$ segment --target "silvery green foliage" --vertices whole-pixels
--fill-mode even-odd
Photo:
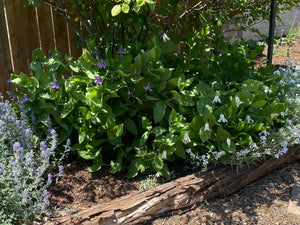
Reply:
[[[49,171],[55,161],[52,159],[57,145],[57,135],[54,129],[50,129],[46,140],[41,141],[39,146],[34,146],[34,137],[32,129],[28,126],[25,116],[21,114],[20,120],[8,102],[1,102],[0,105],[0,224],[27,224],[30,220],[39,215],[46,212],[47,207],[49,204],[50,195],[47,189],[52,182],[52,175]],[[66,152],[70,148],[66,145]],[[61,159],[57,160],[61,162]]]

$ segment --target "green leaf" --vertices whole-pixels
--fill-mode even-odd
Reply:
[[[146,131],[142,136],[139,141],[139,145],[142,146],[145,144],[148,139],[150,135],[150,132],[148,131]]]
[[[212,113],[213,111],[213,104],[211,99],[207,97],[202,97],[198,100],[197,105],[197,110],[200,116],[204,116],[208,113]]]
[[[173,91],[170,92],[173,94],[173,98],[182,106],[194,106],[195,104],[195,103],[192,98],[192,97],[184,95],[182,95],[173,90]]]
[[[84,132],[82,132],[80,133],[78,139],[79,137],[79,144],[82,144],[86,138],[86,133]]]
[[[259,108],[265,105],[267,102],[266,100],[260,100],[255,102],[249,107],[252,108]]]
[[[122,9],[121,5],[115,5],[111,10],[111,14],[112,16],[116,16],[120,14],[122,10]]]
[[[167,134],[160,139],[158,141],[163,143],[169,146],[171,146],[175,145],[175,144],[177,141],[177,136],[173,134]]]
[[[144,171],[145,169],[145,167],[142,159],[140,158],[139,158],[132,160],[132,161],[129,166],[129,169],[126,175],[124,176],[127,178],[132,178],[136,176],[137,176],[139,171]]]
[[[248,80],[244,81],[241,85],[241,90],[244,91],[253,92],[257,92],[258,88],[258,84],[257,81],[253,80]]]
[[[166,105],[164,101],[161,101],[157,102],[154,106],[153,112],[154,118],[154,122],[156,123],[160,122],[163,119],[165,112]]]
[[[230,133],[223,129],[224,128],[219,127],[217,130],[217,138],[222,142],[228,140],[226,139],[230,137]]]
[[[136,126],[133,120],[129,118],[127,118],[124,122],[125,128],[131,133],[137,136],[138,135],[138,131]]]
[[[95,159],[95,156],[90,153],[90,151],[83,150],[79,150],[78,152],[77,150],[78,155],[84,159],[88,160],[92,160]]]
[[[240,92],[239,92],[236,94],[237,98],[238,96],[241,102],[242,102],[241,106],[245,106],[243,107],[251,105],[255,97],[254,96],[254,95],[247,91],[242,91]]]
[[[153,166],[156,170],[157,171],[161,170],[163,168],[164,162],[163,164],[163,159],[158,155],[156,155],[153,159],[152,164]]]
[[[81,57],[83,59],[88,63],[90,62],[92,58],[89,52],[87,51],[89,50],[84,49]]]
[[[152,48],[149,52],[149,56],[150,60],[154,62],[158,60],[160,58],[161,52],[161,48],[158,46],[156,46]]]
[[[174,150],[175,155],[179,156],[180,158],[184,159],[186,158],[186,154],[185,149],[182,143],[178,141],[175,145],[175,152]]]
[[[65,118],[68,114],[72,112],[74,108],[74,106],[73,102],[68,102],[64,104],[64,108],[61,113],[61,118]]]
[[[201,139],[201,140],[204,144],[207,140],[208,141],[212,134],[212,132],[213,131],[209,130],[204,131],[204,127],[199,130],[199,135]]]
[[[130,9],[129,5],[125,3],[123,3],[122,6],[122,12],[124,13],[128,13]]]
[[[140,7],[144,5],[145,5],[145,1],[143,0],[137,0],[136,4],[137,4],[138,7]]]
[[[101,162],[97,162],[92,165],[88,170],[90,172],[95,172],[100,170],[103,164],[102,160]]]

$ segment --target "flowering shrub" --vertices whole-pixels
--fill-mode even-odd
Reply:
[[[90,171],[99,170],[109,160],[112,173],[127,169],[127,177],[136,176],[139,171],[148,173],[154,171],[163,176],[170,177],[167,162],[189,161],[198,166],[206,166],[210,163],[222,163],[236,165],[252,162],[266,154],[276,155],[278,152],[262,150],[258,146],[268,139],[269,133],[277,132],[286,122],[283,117],[291,112],[287,111],[285,87],[278,86],[283,76],[277,74],[269,75],[275,68],[271,66],[253,69],[254,64],[250,59],[255,57],[262,50],[261,46],[251,51],[247,45],[223,45],[221,41],[218,46],[222,48],[222,53],[217,52],[207,56],[205,62],[193,46],[188,54],[184,51],[181,55],[169,54],[176,46],[170,40],[154,39],[152,46],[136,55],[130,55],[126,48],[120,48],[119,52],[104,59],[96,60],[86,49],[78,60],[73,60],[66,57],[64,61],[58,52],[52,49],[51,56],[47,58],[40,49],[33,51],[32,76],[28,76],[23,73],[12,75],[12,80],[23,92],[15,92],[26,105],[27,114],[35,118],[37,127],[46,127],[50,118],[60,137],[59,143],[71,136],[76,144],[72,146],[73,152],[88,160],[94,160]],[[282,143],[284,153],[287,144]],[[169,68],[165,65],[175,65]],[[73,76],[67,75],[73,72]]]
[[[27,121],[23,113],[21,119],[18,118],[15,112],[11,107],[9,102],[0,103],[0,193],[0,224],[26,224],[37,215],[45,212],[49,203],[50,193],[46,190],[52,182],[53,176],[49,173],[50,169],[63,159],[62,157],[57,160],[52,160],[55,155],[55,150],[57,146],[57,135],[54,129],[49,129],[48,135],[46,139],[40,142],[39,146],[35,146],[34,136],[31,128],[27,125]],[[70,150],[67,144],[66,151]]]

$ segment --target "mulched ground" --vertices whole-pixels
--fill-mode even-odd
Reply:
[[[246,186],[236,193],[223,198],[218,198],[203,203],[185,211],[176,211],[165,213],[162,217],[152,220],[148,224],[158,225],[215,224],[264,224],[268,225],[273,224],[300,224],[300,221],[293,221],[288,219],[287,214],[287,208],[291,193],[292,188],[295,182],[300,179],[300,160],[290,165],[287,165],[256,181]],[[52,195],[51,202],[51,207],[59,207],[60,209],[83,210],[93,205],[108,201],[136,191],[138,191],[141,181],[146,177],[140,176],[131,180],[122,178],[122,175],[110,175],[108,169],[104,167],[101,171],[94,173],[89,173],[86,169],[90,166],[89,162],[73,157],[64,164],[65,175],[54,183],[50,189]],[[287,64],[287,54],[295,62],[300,62],[300,36],[292,46],[275,46],[273,64]],[[267,48],[263,56],[258,60],[262,60],[267,54]],[[59,216],[63,216],[68,213],[63,210]]]

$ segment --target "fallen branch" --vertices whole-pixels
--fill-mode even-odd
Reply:
[[[229,167],[219,167],[201,170],[201,171],[175,180],[147,190],[138,192],[113,200],[109,202],[97,205],[85,210],[72,215],[56,219],[50,222],[46,223],[47,225],[68,224],[98,225],[115,224],[136,224],[146,221],[171,210],[184,208],[192,206],[197,203],[217,197],[228,195],[235,192],[244,186],[276,169],[284,164],[293,162],[300,159],[300,146],[297,145],[290,148],[289,151],[278,159],[271,158],[263,162],[260,162],[255,165],[242,169],[237,173]]]

